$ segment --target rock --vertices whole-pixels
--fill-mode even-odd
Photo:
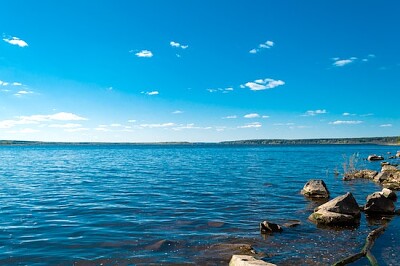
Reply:
[[[387,165],[382,165],[381,172],[388,171],[394,171],[398,170],[397,167],[393,166],[394,165],[385,164]]]
[[[376,171],[365,169],[363,170],[359,170],[346,173],[345,174],[343,179],[346,180],[351,180],[357,178],[372,179],[379,173]]]
[[[393,214],[395,210],[394,201],[386,197],[381,193],[383,192],[376,192],[372,194],[367,196],[367,202],[365,205],[364,210],[366,213],[375,214]]]
[[[370,161],[373,161],[384,160],[384,158],[385,157],[381,156],[375,154],[373,155],[369,155],[367,159]]]
[[[260,223],[260,231],[262,234],[274,232],[282,232],[283,229],[277,224],[271,223],[267,221],[264,221]]]
[[[389,162],[381,162],[381,166],[387,165],[391,165],[390,164]]]
[[[348,192],[344,195],[338,197],[314,209],[314,213],[309,216],[310,220],[320,225],[337,226],[346,226],[351,225],[358,224],[360,219],[360,210],[358,205],[355,199],[352,194]]]
[[[295,227],[301,225],[301,221],[299,220],[291,220],[287,221],[287,222],[283,224],[283,226],[288,228],[291,227]]]
[[[387,188],[383,188],[383,190],[381,192],[382,195],[387,198],[393,201],[397,201],[397,196],[395,192]]]
[[[260,260],[258,260],[251,256],[245,255],[233,255],[230,261],[229,266],[277,266],[274,264],[270,263]]]
[[[397,151],[396,155],[394,155],[398,158],[400,158],[400,151]]]
[[[312,198],[329,198],[329,192],[324,181],[322,180],[309,180],[305,185],[301,191],[301,195],[302,194],[305,196]]]

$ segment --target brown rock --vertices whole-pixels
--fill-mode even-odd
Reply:
[[[305,196],[312,198],[329,198],[329,192],[324,181],[322,180],[309,180],[305,185],[301,191],[301,195],[302,194]]]
[[[365,205],[364,210],[366,213],[381,214],[393,214],[395,210],[394,201],[386,197],[380,192],[376,192],[372,194],[367,196],[367,202]]]

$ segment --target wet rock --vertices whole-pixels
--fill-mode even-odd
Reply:
[[[384,188],[381,192],[382,195],[387,198],[393,201],[397,201],[397,196],[395,192],[387,188]]]
[[[387,165],[391,165],[390,164],[389,162],[381,162],[381,166]]]
[[[329,192],[324,181],[322,180],[309,180],[305,185],[301,191],[301,195],[302,194],[305,196],[312,198],[329,198]]]
[[[271,223],[267,221],[264,221],[260,223],[260,232],[263,234],[275,232],[282,232],[283,230],[281,226],[277,224]]]
[[[352,194],[348,192],[344,195],[338,197],[314,209],[314,213],[309,216],[309,219],[319,225],[338,226],[347,226],[351,225],[358,224],[360,219],[360,210],[358,205],[355,199]]]
[[[245,255],[233,255],[230,261],[229,266],[277,266],[274,264],[270,263],[260,260],[258,260],[251,256]]]
[[[398,158],[400,158],[400,151],[397,151],[396,155],[394,155]]]
[[[394,201],[384,196],[382,192],[376,192],[372,194],[367,196],[367,201],[365,205],[364,210],[366,213],[379,214],[393,214],[395,210]]]
[[[379,173],[376,171],[366,169],[362,170],[359,170],[346,173],[345,174],[343,179],[347,181],[348,180],[356,179],[357,178],[372,179]]]
[[[375,154],[373,155],[369,155],[367,159],[367,160],[372,161],[384,160],[384,158],[385,157],[381,156]]]
[[[299,220],[291,220],[287,221],[287,222],[283,224],[283,226],[288,228],[293,227],[295,227],[301,225],[301,221]]]

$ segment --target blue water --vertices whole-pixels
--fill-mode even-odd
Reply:
[[[338,230],[318,228],[306,219],[318,203],[306,199],[299,192],[307,181],[314,178],[324,179],[331,193],[331,198],[351,191],[360,205],[364,204],[367,195],[381,189],[377,184],[364,180],[346,182],[334,174],[335,169],[342,173],[343,157],[358,153],[360,167],[379,169],[379,163],[362,160],[372,153],[387,156],[387,152],[395,153],[400,148],[392,146],[199,146],[66,146],[2,146],[0,150],[0,265],[118,265],[226,265],[227,258],[217,252],[212,252],[213,245],[227,243],[250,243],[266,260],[283,265],[327,265],[360,250],[368,233],[377,226],[363,216],[360,226],[356,229]],[[393,217],[386,232],[380,237],[372,250],[381,265],[398,265],[400,250],[400,218]],[[301,226],[285,229],[283,233],[264,237],[258,232],[258,223],[265,220],[282,224],[292,219],[301,221]],[[353,265],[367,265],[364,260]]]

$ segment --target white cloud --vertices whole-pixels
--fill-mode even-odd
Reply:
[[[213,128],[211,127],[203,127],[195,126],[194,122],[189,124],[184,125],[180,125],[176,127],[172,128],[172,129],[177,131],[189,129],[197,129],[208,130]]]
[[[130,119],[132,120],[128,120],[129,123],[134,123],[138,120]]]
[[[338,121],[329,122],[329,124],[336,125],[348,125],[359,124],[363,123],[363,121],[357,120],[336,120]]]
[[[79,116],[72,113],[71,113],[62,112],[51,115],[38,115],[24,116],[20,116],[13,120],[6,120],[0,121],[0,128],[10,128],[14,127],[18,125],[37,124],[42,123],[40,122],[59,121],[70,121],[87,120],[87,119]]]
[[[212,93],[219,92],[224,93],[228,93],[234,90],[232,87],[227,87],[229,88],[220,88],[212,89],[214,88],[210,89],[207,89],[208,92]]]
[[[391,127],[394,125],[390,124],[383,124],[378,127]]]
[[[27,47],[28,45],[25,41],[16,37],[10,37],[6,38],[7,37],[3,38],[3,42],[4,41],[10,44],[19,46],[20,47]]]
[[[284,81],[280,80],[275,80],[270,78],[267,78],[263,79],[258,79],[252,82],[248,82],[240,86],[241,88],[246,87],[250,88],[250,90],[256,91],[270,89],[280,86],[284,85],[285,83]]]
[[[267,118],[270,118],[270,116],[264,115],[261,117],[265,119]]]
[[[70,128],[63,130],[66,132],[75,132],[88,131],[89,129],[90,128],[85,128],[79,127],[81,128]]]
[[[110,127],[122,127],[122,125],[118,123],[114,123],[110,124]]]
[[[293,126],[296,124],[294,123],[276,123],[272,125],[276,126]]]
[[[248,119],[254,118],[258,118],[261,116],[259,114],[255,113],[252,113],[244,115],[244,118],[250,118]]]
[[[139,125],[139,127],[144,128],[162,128],[173,127],[177,125],[174,123],[160,123],[158,124],[143,124]]]
[[[269,49],[274,46],[274,42],[269,40],[265,42],[258,45],[258,47],[250,50],[249,53],[254,54],[255,54],[262,50],[263,49]]]
[[[66,124],[52,124],[47,127],[54,128],[64,128],[69,129],[74,128],[78,128],[82,126],[81,124],[68,123]]]
[[[306,113],[301,116],[313,116],[321,114],[325,114],[328,112],[324,109],[319,109],[317,110],[312,110],[306,111]]]
[[[134,54],[138,57],[142,57],[147,58],[153,57],[153,53],[151,51],[147,50],[143,50]],[[132,50],[131,52],[133,52]]]
[[[180,110],[175,110],[177,111],[173,111],[172,114],[181,114],[184,112]]]
[[[180,48],[182,49],[186,49],[190,46],[181,44],[179,42],[171,41],[170,44],[170,46]]]
[[[24,84],[17,82],[13,82],[12,85],[15,86],[21,86]]]
[[[160,93],[158,91],[154,91],[146,92],[143,91],[140,93],[152,96],[154,95],[158,95]]]
[[[262,124],[258,122],[254,122],[254,123],[247,124],[242,126],[238,126],[238,128],[258,128],[262,127]]]
[[[351,57],[348,59],[343,59],[337,58],[333,58],[334,61],[333,65],[337,67],[342,67],[349,64],[355,62],[353,61],[357,60],[357,57]]]
[[[22,90],[20,91],[19,91],[13,95],[20,97],[19,96],[30,94],[34,94],[33,93],[32,91]]]
[[[229,116],[223,117],[223,119],[235,119],[238,117],[236,115],[233,115]]]

